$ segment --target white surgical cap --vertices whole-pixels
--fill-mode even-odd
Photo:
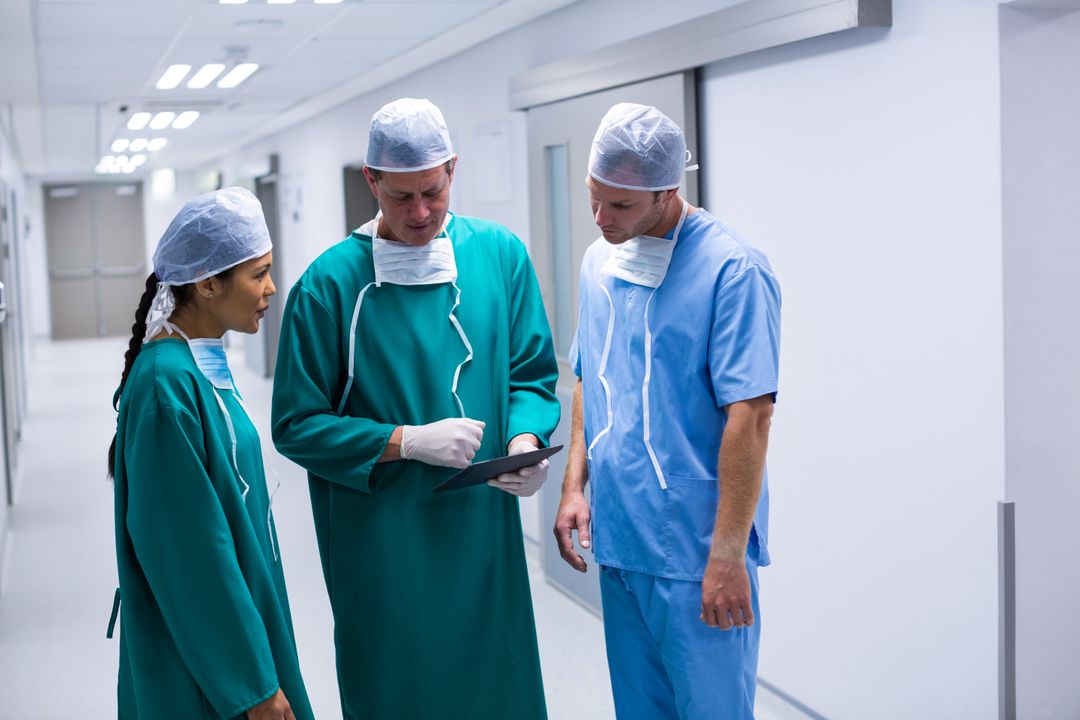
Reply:
[[[593,141],[589,161],[589,173],[595,180],[616,188],[640,191],[661,191],[679,187],[688,157],[684,134],[677,124],[654,107],[631,103],[620,103],[613,106],[601,121]]]
[[[366,166],[376,170],[390,172],[412,172],[430,169],[445,163],[454,156],[447,125],[439,108],[426,99],[403,98],[387,104],[373,115],[370,126],[366,162]]]
[[[260,202],[250,191],[239,187],[231,187],[198,196],[187,202],[174,218],[161,238],[153,257],[154,271],[159,280],[146,335],[147,340],[164,327],[168,330],[167,319],[175,308],[175,298],[170,287],[202,281],[249,260],[260,257],[270,252],[272,245]]]

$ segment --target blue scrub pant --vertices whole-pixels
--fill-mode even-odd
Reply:
[[[627,720],[752,720],[761,622],[758,601],[757,565],[748,560],[747,565],[751,586],[755,622],[752,627],[723,630],[709,627],[700,620],[702,582],[675,580],[604,566],[599,569],[606,645],[617,719]]]

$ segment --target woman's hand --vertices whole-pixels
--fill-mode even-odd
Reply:
[[[296,720],[290,705],[282,691],[278,689],[276,693],[266,700],[248,710],[246,714],[248,720]]]

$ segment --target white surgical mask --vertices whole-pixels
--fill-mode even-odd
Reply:
[[[232,390],[234,386],[228,363],[224,342],[223,338],[204,338],[188,339],[188,344],[197,365],[206,378],[218,389]]]
[[[371,236],[373,240],[373,254],[376,287],[386,283],[401,285],[421,285],[453,283],[458,276],[452,243],[444,228],[436,238],[423,246],[416,246],[379,237],[378,230],[381,212],[371,221],[360,228],[360,232]]]
[[[675,228],[672,239],[660,238],[644,235],[639,235],[611,248],[608,258],[601,268],[601,273],[622,279],[633,284],[654,288],[658,288],[665,278],[678,237],[688,212],[689,205],[683,200],[680,218]]]

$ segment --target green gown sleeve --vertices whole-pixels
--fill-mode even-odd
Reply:
[[[534,270],[523,245],[519,245],[512,272],[511,285],[511,311],[509,420],[506,437],[508,441],[520,433],[534,433],[545,447],[559,421],[560,407],[555,391],[559,371],[550,330]]]
[[[138,562],[185,665],[214,709],[224,718],[239,715],[276,692],[279,682],[266,630],[241,571],[233,536],[220,498],[207,472],[203,427],[185,410],[161,407],[138,418],[125,446],[128,502],[125,522]]]
[[[344,383],[348,357],[342,357],[340,338],[343,331],[341,322],[299,281],[290,293],[283,317],[274,382],[272,409],[272,436],[278,451],[316,476],[364,492],[373,492],[376,488],[372,473],[396,426],[371,419],[338,415],[336,404]]]

